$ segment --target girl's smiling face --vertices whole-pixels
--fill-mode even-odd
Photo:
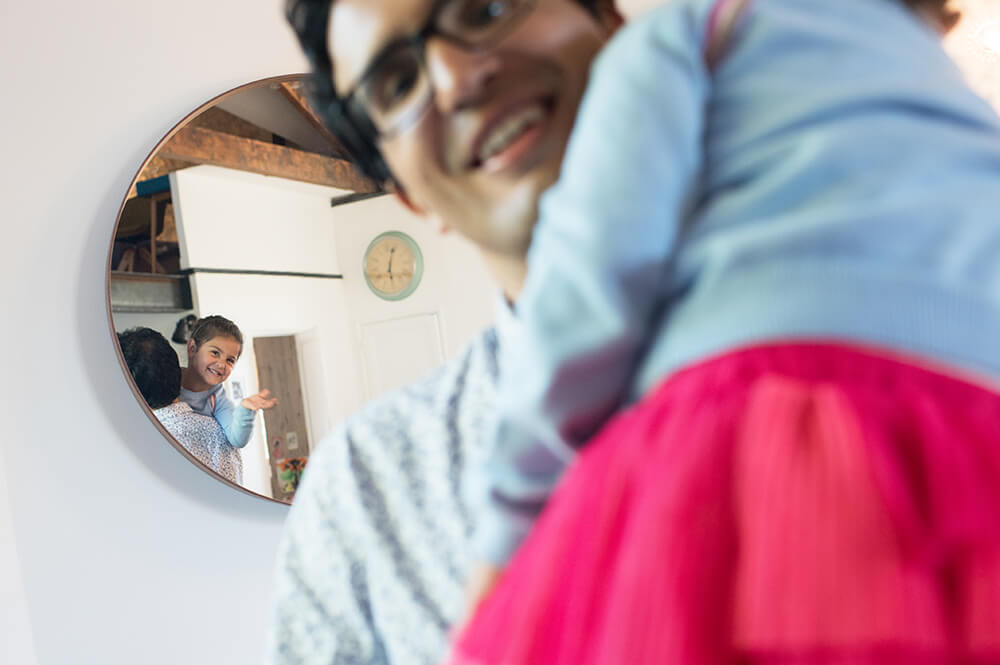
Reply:
[[[200,347],[196,347],[193,340],[188,341],[188,372],[196,381],[191,383],[205,384],[202,389],[207,389],[223,382],[228,378],[241,352],[241,345],[234,338],[226,336],[216,336],[203,343]]]

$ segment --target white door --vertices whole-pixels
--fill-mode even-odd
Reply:
[[[438,314],[430,313],[368,323],[360,325],[360,332],[366,393],[369,400],[396,388],[409,384],[442,364],[444,360],[443,343]]]

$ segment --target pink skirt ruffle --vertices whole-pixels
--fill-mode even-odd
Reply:
[[[483,602],[454,645],[451,665],[716,665],[738,663],[861,665],[878,664],[1000,663],[1000,395],[967,382],[871,352],[835,345],[793,344],[750,348],[706,361],[672,376],[638,405],[613,419],[582,451],[494,592]]]

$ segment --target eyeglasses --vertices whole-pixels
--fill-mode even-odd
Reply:
[[[384,138],[404,132],[421,116],[433,97],[433,89],[427,72],[425,53],[427,39],[438,36],[471,51],[481,51],[494,45],[514,28],[534,4],[534,0],[437,0],[424,27],[417,32],[392,42],[379,52],[354,86],[342,99],[346,107],[367,117],[377,134]]]

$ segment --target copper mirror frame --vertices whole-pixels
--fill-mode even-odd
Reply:
[[[176,439],[157,418],[143,397],[130,372],[118,341],[113,311],[112,295],[115,243],[126,205],[137,193],[137,184],[152,177],[148,171],[155,160],[167,146],[177,142],[197,146],[200,128],[189,125],[202,114],[231,98],[254,88],[268,86],[278,89],[294,109],[299,112],[317,134],[325,140],[328,149],[321,164],[316,160],[321,156],[305,151],[300,157],[313,165],[320,164],[314,172],[322,172],[321,176],[312,180],[293,176],[292,178],[323,185],[330,185],[359,192],[359,198],[378,193],[378,188],[343,157],[345,153],[336,139],[325,128],[311,109],[302,91],[305,73],[265,78],[239,86],[221,94],[202,104],[183,118],[160,140],[143,161],[132,180],[117,213],[105,265],[105,287],[107,319],[114,349],[127,384],[146,415],[156,428],[184,457],[217,480],[253,497],[285,505],[291,503],[252,490],[228,479],[201,462]],[[202,146],[199,160],[189,164],[209,163],[235,169],[281,176],[272,169],[264,171],[250,159],[237,163],[215,161],[209,146]],[[157,273],[156,231],[150,232],[150,248],[146,253],[151,273]],[[165,159],[171,159],[169,149]],[[152,223],[156,224],[157,220],[154,215]]]

